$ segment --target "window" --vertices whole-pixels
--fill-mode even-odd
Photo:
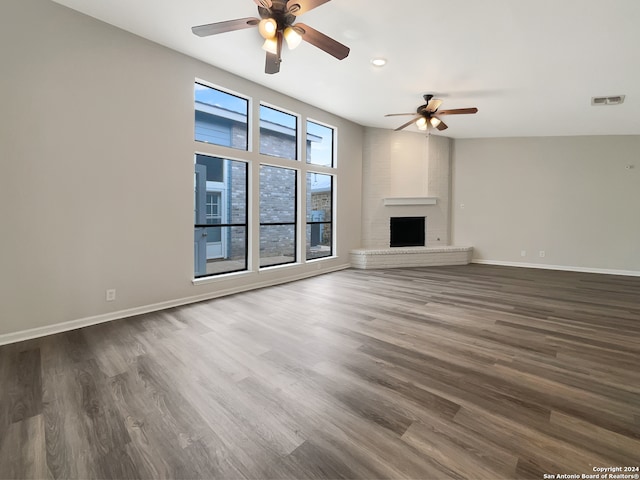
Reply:
[[[262,105],[260,107],[260,153],[266,155],[295,160],[297,159],[297,124],[298,118],[294,115],[290,114]]]
[[[195,82],[195,140],[242,150],[248,150],[248,100]]]
[[[306,231],[306,256],[307,260],[325,257],[333,255],[333,239],[332,216],[333,194],[333,176],[316,173],[307,173],[307,211],[306,218],[307,222]]]
[[[254,274],[260,269],[331,257],[335,254],[333,222],[337,129],[293,112],[282,109],[235,92],[225,86],[217,87],[204,80],[195,80],[194,85],[194,112],[195,120],[194,143],[194,278],[198,279],[251,269]],[[298,189],[306,185],[305,198],[298,195]],[[302,126],[306,126],[305,138],[298,136]],[[249,261],[249,251],[258,263]],[[258,208],[258,212],[249,210],[251,204]],[[251,138],[260,143],[257,148]]]
[[[307,155],[307,163],[329,167],[333,167],[334,133],[333,129],[308,120],[307,123],[307,137],[306,141]]]
[[[197,154],[195,159],[194,194],[194,274],[196,278],[243,270],[247,270],[247,193],[248,165],[244,162]]]
[[[263,165],[260,168],[260,266],[264,267],[296,262],[296,225],[297,185],[297,170],[271,166]]]

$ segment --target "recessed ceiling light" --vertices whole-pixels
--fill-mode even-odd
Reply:
[[[372,64],[377,67],[381,67],[387,64],[387,60],[383,58],[374,58],[370,60]]]

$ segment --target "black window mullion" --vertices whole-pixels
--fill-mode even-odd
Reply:
[[[294,226],[298,223],[296,222],[262,222],[261,221],[260,226],[275,226],[294,225]]]
[[[232,224],[194,224],[195,229],[196,228],[206,228],[225,227],[246,227],[249,225],[246,223],[234,223]]]

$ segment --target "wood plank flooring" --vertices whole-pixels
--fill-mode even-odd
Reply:
[[[545,474],[594,474],[594,467],[640,467],[640,278],[474,265],[384,270],[349,270],[11,345],[0,347],[0,478],[111,479],[191,478],[252,479],[410,478],[415,479],[542,479]]]

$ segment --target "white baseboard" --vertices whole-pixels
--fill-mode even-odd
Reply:
[[[334,267],[324,268],[320,271],[310,271],[284,278],[254,283],[248,285],[225,289],[194,296],[157,303],[74,320],[0,335],[0,346],[50,335],[120,319],[175,307],[248,291],[304,279],[323,274],[351,268],[349,264]]]
[[[543,264],[537,264],[503,261],[493,260],[473,259],[470,263],[503,266],[508,266],[524,268],[530,268],[554,270],[588,273],[593,273],[611,275],[632,276],[636,276],[640,277],[640,271],[606,269],[585,267],[555,265]]]

